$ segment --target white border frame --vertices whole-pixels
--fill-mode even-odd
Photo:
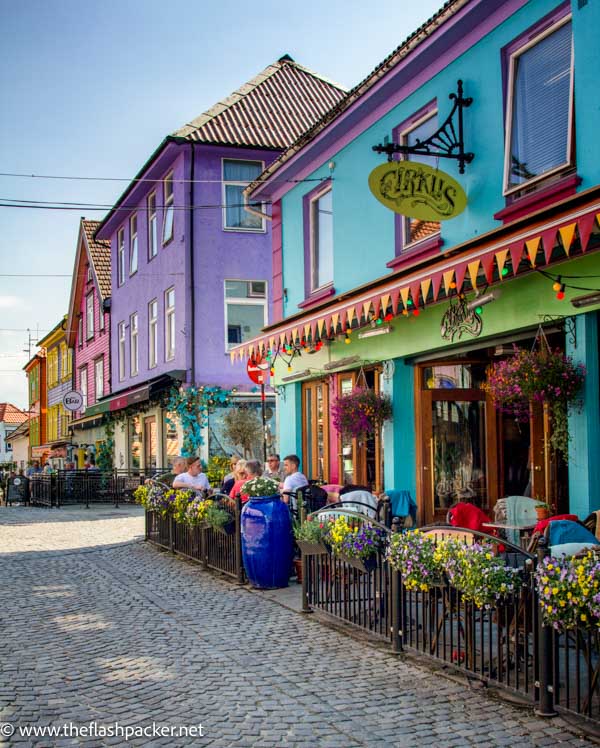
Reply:
[[[176,328],[175,324],[176,296],[175,286],[173,285],[164,291],[163,302],[164,300],[164,358],[165,362],[170,361],[175,359],[176,351]],[[173,339],[172,344],[173,352],[171,356],[169,356],[168,343],[168,330],[167,317],[170,310],[172,310],[174,320],[173,327]],[[174,302],[172,307],[167,306],[167,294],[172,291],[173,293],[173,298]]]
[[[512,187],[508,187],[509,171],[509,164],[512,136],[513,95],[515,64],[517,58],[525,52],[533,47],[567,23],[572,23],[572,15],[568,14],[543,30],[510,55],[508,62],[507,100],[506,106],[503,193],[504,197],[532,186],[538,182],[567,169],[574,165],[573,150],[574,89],[574,58],[573,35],[571,30],[571,50],[568,127],[566,161],[543,173]]]
[[[129,218],[129,278],[138,272],[140,255],[139,248],[139,234],[138,213],[134,211]],[[134,237],[135,237],[137,244],[136,270],[132,271],[131,265],[133,242]],[[136,229],[135,234],[133,233],[132,226],[135,220]]]
[[[256,233],[254,234],[266,233],[266,218],[261,218],[261,228],[228,227],[226,223],[227,208],[226,197],[226,185],[246,187],[251,183],[241,181],[225,180],[224,173],[224,165],[226,161],[242,162],[260,164],[261,168],[260,173],[264,172],[265,166],[265,161],[258,159],[252,159],[229,157],[221,157],[221,188],[222,210],[222,230],[228,232]],[[264,212],[264,203],[261,203],[261,211]],[[244,201],[247,205],[247,201],[244,196]]]
[[[175,217],[174,194],[175,190],[174,169],[169,170],[161,180],[163,195],[163,207],[161,239],[161,246],[164,247],[174,240]],[[173,218],[171,234],[169,238],[165,238],[164,229],[165,231],[167,209],[172,206],[173,210]],[[168,179],[170,178],[172,187],[171,194],[168,204],[167,201],[165,185]]]
[[[309,198],[309,214],[308,218],[309,226],[309,297],[323,290],[333,286],[334,278],[318,286],[313,286],[315,262],[315,221],[314,216],[316,203],[330,191],[332,194],[332,224],[333,222],[333,184],[328,181],[324,187]],[[332,226],[332,255],[334,255],[335,244]],[[335,262],[334,264],[334,273],[335,271]]]
[[[269,284],[267,279],[245,279],[227,278],[223,280],[223,293],[224,305],[223,309],[224,315],[224,332],[225,354],[229,355],[230,350],[239,343],[228,344],[228,324],[227,307],[228,303],[235,303],[239,305],[258,306],[262,304],[264,313],[263,317],[265,326],[268,322],[269,292]],[[264,297],[251,296],[249,297],[227,297],[226,292],[226,282],[252,283],[253,282],[264,282],[265,286],[265,293]]]

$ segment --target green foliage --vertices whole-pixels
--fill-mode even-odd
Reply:
[[[252,454],[252,446],[257,440],[261,440],[262,436],[262,425],[257,413],[253,408],[247,405],[241,405],[228,411],[223,418],[223,433],[226,439],[233,445],[240,445],[246,458]]]
[[[258,477],[246,482],[243,486],[242,494],[252,497],[263,497],[272,496],[279,493],[279,484],[273,479],[266,477]]]
[[[233,518],[232,514],[213,501],[207,509],[204,518],[208,525],[216,529],[222,528],[230,522]]]
[[[218,486],[222,483],[223,479],[230,469],[230,459],[226,456],[214,456],[209,459],[209,461],[206,473],[210,486]]]
[[[302,523],[294,523],[294,534],[296,539],[310,543],[317,544],[324,541],[330,530],[333,523],[331,519],[323,518],[316,515],[311,515]]]
[[[225,406],[229,405],[230,392],[219,387],[201,387],[171,388],[166,406],[168,412],[175,413],[181,425],[183,433],[182,455],[187,457],[196,455],[203,442],[202,430],[208,422],[208,415],[218,406]],[[167,417],[168,423],[175,429],[176,422]]]

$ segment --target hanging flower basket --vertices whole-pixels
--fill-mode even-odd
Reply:
[[[331,410],[333,418],[333,424],[337,431],[351,437],[355,438],[376,432],[384,422],[392,418],[392,406],[390,397],[376,393],[373,389],[359,387],[347,394],[339,396],[334,402]]]
[[[582,363],[575,364],[571,357],[565,355],[559,350],[551,350],[544,338],[545,345],[536,350],[528,351],[515,347],[514,356],[489,366],[487,381],[482,387],[491,395],[497,408],[507,414],[514,416],[517,421],[526,422],[530,419],[530,402],[548,403],[553,429],[551,440],[553,447],[562,453],[566,460],[568,456],[568,437],[567,416],[570,408],[574,407],[585,378],[585,368]]]

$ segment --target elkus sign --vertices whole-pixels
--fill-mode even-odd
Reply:
[[[406,160],[388,162],[375,168],[369,176],[369,186],[374,196],[388,208],[397,213],[414,218],[429,221],[439,221],[451,219],[461,213],[466,208],[467,198],[462,186],[449,175],[425,164]]]

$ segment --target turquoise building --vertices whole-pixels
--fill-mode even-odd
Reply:
[[[498,498],[508,495],[529,495],[549,502],[556,512],[572,511],[583,517],[599,506],[595,487],[600,484],[599,437],[598,310],[600,306],[600,155],[594,31],[600,23],[600,5],[580,0],[452,0],[404,42],[289,149],[276,159],[246,192],[250,200],[271,206],[273,253],[273,323],[256,338],[232,350],[232,358],[267,358],[279,393],[280,449],[300,454],[305,474],[328,483],[367,485],[374,490],[407,489],[416,499],[421,523],[442,519],[451,503],[465,499],[491,512]],[[529,351],[552,350],[552,357],[567,355],[587,366],[581,407],[569,411],[569,457],[555,448],[559,426],[548,403],[532,402],[527,422],[498,410],[486,385],[492,367],[513,355],[515,348]],[[394,417],[373,434],[353,436],[336,431],[332,409],[338,397],[364,387],[390,396]],[[458,213],[462,192],[467,205]]]

